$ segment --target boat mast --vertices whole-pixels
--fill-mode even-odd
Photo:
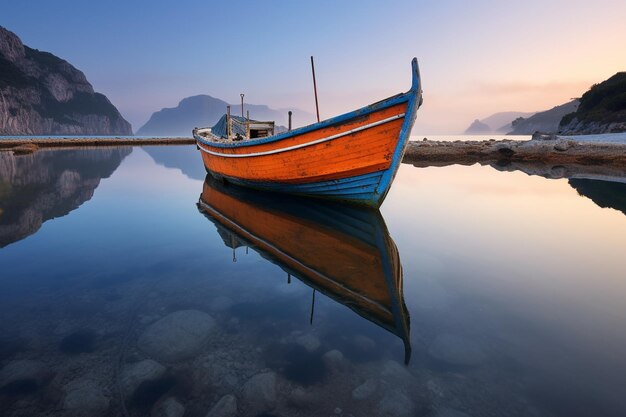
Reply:
[[[312,55],[311,57],[311,61],[312,73],[314,90],[316,107],[317,120],[319,123],[320,119],[319,112],[318,97],[317,93],[316,80],[314,66],[314,60]]]

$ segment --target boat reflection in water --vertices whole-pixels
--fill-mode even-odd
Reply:
[[[371,208],[350,206],[251,190],[219,182],[207,176],[198,205],[199,210],[215,224],[226,245],[234,249],[240,246],[248,246],[287,272],[289,280],[292,275],[313,289],[313,304],[315,291],[319,291],[402,339],[405,352],[405,364],[410,360],[409,316],[403,297],[402,268],[396,246],[390,236],[380,212]],[[314,304],[310,314],[312,321]]]

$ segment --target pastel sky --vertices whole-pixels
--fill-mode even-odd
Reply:
[[[456,133],[464,130],[472,121],[502,110],[535,111],[547,109],[581,95],[591,85],[626,69],[626,0],[529,0],[522,2],[488,0],[396,1],[184,1],[141,1],[1,0],[0,24],[17,34],[29,46],[57,54],[84,72],[97,91],[105,93],[137,130],[149,117],[151,113],[164,107],[174,107],[184,97],[205,93],[235,103],[243,91],[248,102],[277,108],[296,107],[314,113],[309,56],[314,54],[322,118],[333,116],[408,89],[410,82],[410,59],[416,55],[420,61],[425,99],[413,134]]]

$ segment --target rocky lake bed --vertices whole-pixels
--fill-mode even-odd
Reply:
[[[341,303],[285,272],[273,260],[229,238],[198,211],[197,203],[204,184],[204,173],[194,146],[42,149],[26,156],[0,152],[0,265],[0,407],[3,417],[48,416],[256,417],[287,416],[379,416],[436,417],[525,416],[552,417],[575,415],[619,416],[626,407],[619,388],[624,381],[622,322],[621,282],[626,188],[620,165],[553,164],[549,162],[490,159],[462,162],[413,160],[410,148],[381,214],[397,247],[403,272],[400,289],[406,303],[410,327],[408,359],[404,342],[371,319],[357,314],[350,302]],[[437,148],[475,148],[489,156],[497,141],[437,144]],[[544,210],[546,202],[556,202],[561,209]],[[554,147],[558,141],[541,141],[541,147]],[[611,231],[598,236],[591,227]],[[423,141],[409,145],[432,149]],[[515,154],[522,145],[508,143]],[[590,256],[589,245],[601,248]],[[590,275],[601,284],[588,285]]]
[[[359,334],[351,338],[300,329],[273,318],[260,318],[241,315],[242,306],[271,301],[230,295],[215,297],[216,290],[199,280],[188,283],[184,292],[173,280],[152,276],[137,279],[134,283],[70,294],[63,291],[32,298],[29,303],[17,306],[6,302],[1,310],[5,323],[21,321],[20,328],[4,328],[0,344],[0,398],[7,416],[48,415],[217,416],[408,416],[423,415],[460,417],[472,415],[453,409],[460,404],[456,391],[466,389],[482,380],[493,359],[488,359],[489,346],[467,336],[444,333],[423,341],[414,354],[418,369],[407,368],[400,360],[383,353],[386,349],[369,337]],[[523,409],[528,406],[521,398],[511,397],[509,407]],[[511,385],[515,381],[500,381]]]

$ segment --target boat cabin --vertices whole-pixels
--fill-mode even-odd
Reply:
[[[275,121],[261,121],[249,119],[249,118],[225,114],[220,119],[212,128],[197,129],[196,133],[213,140],[222,140],[239,141],[273,136],[275,133]]]

